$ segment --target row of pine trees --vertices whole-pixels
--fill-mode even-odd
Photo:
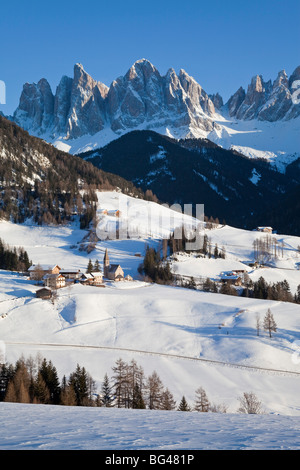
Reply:
[[[52,362],[38,355],[35,359],[30,356],[27,360],[23,357],[17,360],[15,364],[0,364],[0,401],[9,402],[77,406],[111,407],[122,408],[160,410],[198,411],[203,412],[213,411],[218,412],[226,412],[226,406],[211,404],[204,389],[200,386],[195,392],[195,401],[193,405],[188,404],[184,395],[178,405],[171,391],[165,386],[156,371],[147,377],[142,367],[134,360],[128,363],[121,359],[117,360],[112,368],[112,374],[110,378],[105,374],[100,390],[96,390],[96,383],[86,369],[78,364],[73,372],[68,377],[64,376],[60,382],[57,370]]]
[[[28,254],[23,247],[16,248],[12,248],[8,245],[0,238],[0,269],[13,271],[17,271],[26,272],[31,265],[32,264],[29,260]]]

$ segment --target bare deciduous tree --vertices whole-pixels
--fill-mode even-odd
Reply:
[[[238,408],[238,412],[248,414],[258,414],[262,413],[261,403],[253,392],[244,392],[243,396],[239,398],[240,403],[240,407]]]
[[[264,318],[264,322],[263,324],[264,330],[268,331],[269,332],[269,336],[271,339],[272,335],[272,332],[276,332],[277,330],[277,326],[272,313],[270,309],[268,309],[266,314]]]
[[[208,399],[207,395],[205,391],[202,387],[200,387],[196,390],[195,394],[196,396],[194,409],[197,411],[202,412],[208,412],[210,407],[210,403]]]

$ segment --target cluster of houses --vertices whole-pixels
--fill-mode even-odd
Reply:
[[[40,264],[31,266],[28,271],[31,280],[42,283],[44,287],[40,289],[36,292],[37,297],[42,298],[51,298],[52,294],[52,290],[63,288],[73,283],[80,283],[86,285],[101,287],[105,286],[104,281],[133,281],[132,277],[128,275],[125,278],[123,270],[119,264],[111,264],[109,259],[108,250],[106,249],[103,262],[103,272],[97,271],[83,273],[79,269],[71,270],[66,270],[57,265],[40,265]]]

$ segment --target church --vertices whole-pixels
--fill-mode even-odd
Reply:
[[[118,264],[110,264],[108,252],[106,248],[103,264],[104,264],[103,268],[104,278],[115,281],[123,281],[124,279],[124,272],[120,265]]]

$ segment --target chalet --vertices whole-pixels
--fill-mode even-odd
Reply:
[[[30,277],[30,279],[35,280],[40,280],[47,274],[59,274],[59,273],[61,269],[58,265],[42,265],[38,264],[30,267],[28,270]]]
[[[81,277],[80,282],[83,284],[88,285],[92,285],[94,281],[93,275],[90,273],[84,273]]]
[[[123,281],[124,279],[124,272],[120,265],[118,264],[110,264],[107,248],[105,253],[104,260],[104,277],[110,280],[117,281]]]
[[[50,289],[46,288],[42,288],[37,291],[36,292],[36,296],[37,298],[46,299],[50,299],[52,297],[52,293]]]
[[[271,227],[267,227],[261,226],[263,227],[258,227],[257,226],[256,231],[267,233],[273,233],[273,228]]]
[[[102,272],[98,271],[100,272],[92,272],[91,274],[93,277],[93,285],[101,285],[103,282],[103,276]]]
[[[83,284],[88,285],[99,286],[103,284],[103,276],[102,272],[94,272],[90,273],[85,273],[81,275],[80,282]]]
[[[223,274],[220,279],[222,283],[225,283],[237,286],[241,286],[242,285],[242,281],[241,277],[236,274]]]
[[[65,287],[66,283],[66,278],[61,274],[47,274],[43,277],[44,285],[47,287],[54,289]]]
[[[79,280],[82,275],[81,271],[79,270],[60,270],[60,274],[61,274],[68,280]]]

